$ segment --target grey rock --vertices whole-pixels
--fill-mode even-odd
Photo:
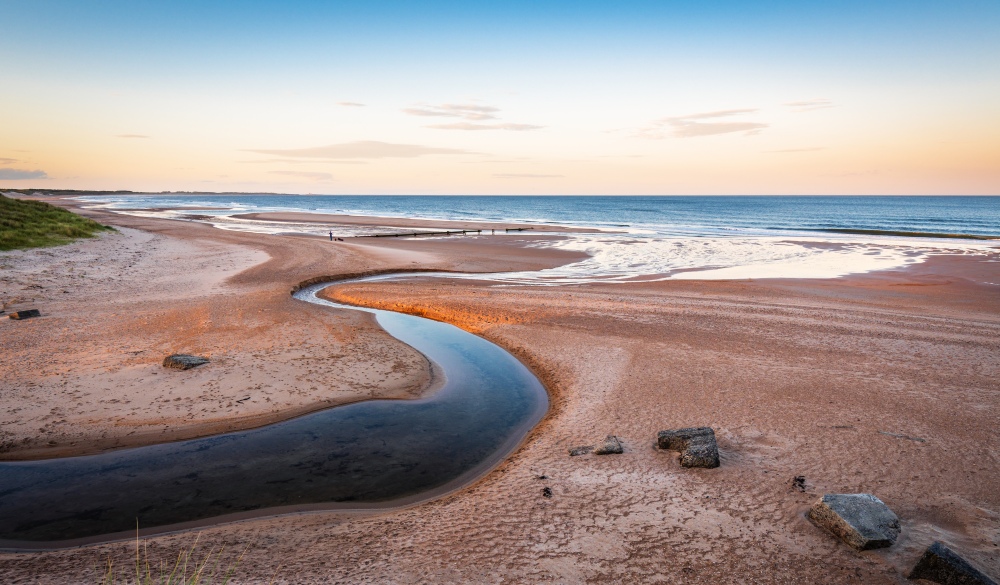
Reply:
[[[602,444],[597,447],[593,452],[596,455],[619,454],[623,453],[623,447],[620,441],[616,436],[608,435]]]
[[[910,574],[909,579],[923,579],[944,585],[998,585],[995,581],[975,568],[964,559],[940,542],[934,542],[924,553]]]
[[[815,503],[808,513],[808,518],[817,525],[826,529],[857,550],[866,550],[889,547],[894,544],[900,532],[900,523],[898,518],[880,499],[870,494],[827,494]]]
[[[594,450],[594,446],[576,446],[568,449],[570,456],[576,456],[585,455],[590,453]]]
[[[208,359],[203,357],[185,354],[173,354],[166,357],[163,362],[163,367],[184,370],[190,369],[194,367],[209,363]]]
[[[681,452],[680,464],[685,467],[719,468],[720,462],[717,444],[713,428],[707,427],[697,427],[660,431],[657,436],[657,446],[661,449],[677,451]]]
[[[36,317],[40,317],[41,315],[40,311],[36,309],[30,309],[12,313],[9,315],[9,319],[20,320]]]

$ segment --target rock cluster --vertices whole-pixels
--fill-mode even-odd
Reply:
[[[923,579],[944,585],[997,585],[995,581],[972,566],[967,561],[940,542],[934,542],[924,553],[908,577],[910,580]]]
[[[185,354],[173,354],[166,357],[163,362],[163,367],[184,370],[190,369],[194,367],[209,363],[208,359],[203,357]]]
[[[817,525],[826,529],[858,551],[889,547],[895,542],[900,532],[900,523],[898,518],[876,495],[863,494],[827,494],[814,504],[807,517]]]
[[[709,427],[699,427],[660,431],[657,437],[657,446],[661,449],[681,452],[680,464],[685,467],[717,468],[720,464],[719,455],[714,430]]]

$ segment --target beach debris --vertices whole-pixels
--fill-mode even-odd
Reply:
[[[569,448],[568,451],[570,456],[576,456],[585,455],[590,453],[594,450],[594,446],[590,445],[585,445],[583,446],[578,446]]]
[[[540,480],[544,480],[549,479],[549,476],[548,476],[544,474],[536,476],[536,479]]]
[[[623,447],[619,439],[613,435],[608,435],[602,444],[596,447],[593,451],[594,455],[623,454]]]
[[[717,468],[720,464],[718,449],[714,431],[711,427],[697,427],[660,431],[657,436],[657,447],[666,450],[678,451],[681,453],[680,462],[681,466],[686,467]]]
[[[970,564],[963,558],[939,541],[936,541],[928,547],[913,569],[908,578],[912,580],[923,579],[944,585],[997,585],[996,581],[985,575]]]
[[[553,492],[551,488],[546,486],[542,489],[542,493],[543,497],[547,498],[551,498],[553,496]]]
[[[10,319],[21,320],[30,318],[35,317],[40,317],[41,315],[40,311],[36,309],[30,309],[11,313],[9,316]]]
[[[899,519],[882,501],[872,494],[862,493],[858,494],[826,494],[813,505],[807,515],[812,522],[834,534],[847,544],[857,550],[868,550],[888,547],[894,544],[901,530]]]
[[[921,438],[907,435],[882,431],[878,431],[878,433],[890,437],[909,440],[922,443],[926,442],[926,439]]]
[[[190,369],[210,362],[210,360],[204,357],[197,356],[186,354],[173,354],[166,357],[163,361],[163,367],[184,370]]]
[[[795,476],[792,482],[792,487],[797,490],[801,492],[806,492],[806,480],[805,476]]]

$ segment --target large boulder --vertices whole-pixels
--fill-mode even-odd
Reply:
[[[190,369],[204,364],[209,363],[209,359],[203,357],[185,354],[173,354],[166,357],[163,362],[163,367],[168,368],[184,370]]]
[[[681,452],[680,464],[685,467],[719,468],[720,460],[714,430],[709,427],[697,427],[660,431],[657,436],[657,446],[661,449],[677,451]]]
[[[898,517],[875,495],[863,494],[827,494],[814,504],[808,513],[808,518],[817,525],[826,529],[857,550],[868,550],[888,547],[894,544],[901,530]]]
[[[912,580],[923,579],[944,585],[998,585],[995,581],[972,566],[967,561],[940,542],[934,542],[924,553],[917,563],[908,578]]]

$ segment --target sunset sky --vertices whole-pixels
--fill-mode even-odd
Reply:
[[[995,0],[940,2],[471,2],[211,2],[107,2],[0,0],[0,187],[381,194],[1000,194],[1000,3]]]

